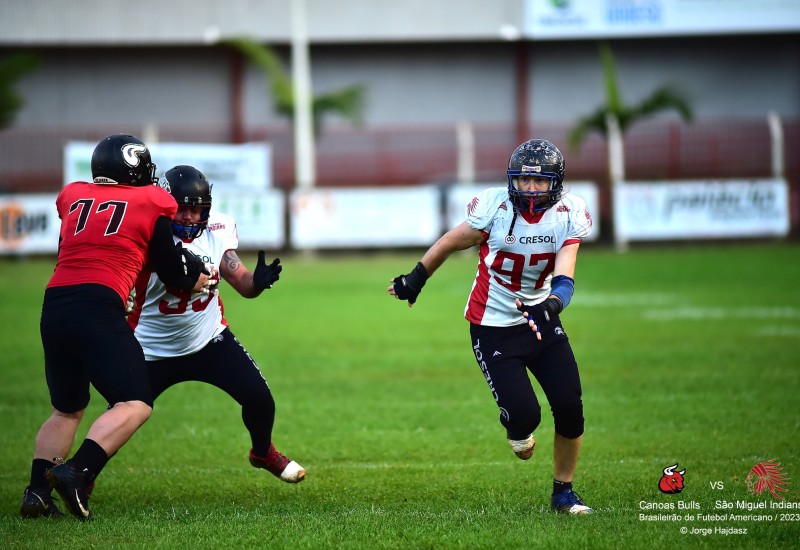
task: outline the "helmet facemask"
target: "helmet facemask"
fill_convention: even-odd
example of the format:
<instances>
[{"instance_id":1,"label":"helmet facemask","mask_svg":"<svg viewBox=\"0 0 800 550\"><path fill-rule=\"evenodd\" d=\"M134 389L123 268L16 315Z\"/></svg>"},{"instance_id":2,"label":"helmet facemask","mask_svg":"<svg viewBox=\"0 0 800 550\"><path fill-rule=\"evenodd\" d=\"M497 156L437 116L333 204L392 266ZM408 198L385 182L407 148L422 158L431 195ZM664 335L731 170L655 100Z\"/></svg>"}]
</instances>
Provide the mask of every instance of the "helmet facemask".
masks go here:
<instances>
[{"instance_id":1,"label":"helmet facemask","mask_svg":"<svg viewBox=\"0 0 800 550\"><path fill-rule=\"evenodd\" d=\"M535 173L527 171L520 171L508 170L508 193L513 205L521 212L527 212L531 214L548 209L560 200L563 190L563 184L557 173ZM547 178L549 181L548 191L520 191L518 188L518 178L523 176L541 178Z\"/></svg>"},{"instance_id":2,"label":"helmet facemask","mask_svg":"<svg viewBox=\"0 0 800 550\"><path fill-rule=\"evenodd\" d=\"M158 184L158 178L156 175L157 165L151 162L146 162L138 169L137 173L131 174L135 181L134 185L140 186L153 185Z\"/></svg>"},{"instance_id":3,"label":"helmet facemask","mask_svg":"<svg viewBox=\"0 0 800 550\"><path fill-rule=\"evenodd\" d=\"M200 219L195 222L184 221L177 216L172 221L173 234L184 241L189 242L199 237L207 227L212 203L211 191L213 187L202 173L194 167L186 165L179 165L167 171L161 179L158 184L173 196L179 206L179 212L181 207L200 207Z\"/></svg>"},{"instance_id":4,"label":"helmet facemask","mask_svg":"<svg viewBox=\"0 0 800 550\"><path fill-rule=\"evenodd\" d=\"M563 156L556 146L544 139L531 139L518 146L509 159L507 172L509 197L512 203L518 211L532 213L547 210L561 199L565 169ZM518 182L519 177L545 178L549 179L548 191L519 191Z\"/></svg>"},{"instance_id":5,"label":"helmet facemask","mask_svg":"<svg viewBox=\"0 0 800 550\"><path fill-rule=\"evenodd\" d=\"M211 207L211 203L191 202L181 202L178 206L202 206L201 215L199 222L184 222L176 220L172 220L172 229L174 235L185 241L191 241L200 236L207 226Z\"/></svg>"}]
</instances>

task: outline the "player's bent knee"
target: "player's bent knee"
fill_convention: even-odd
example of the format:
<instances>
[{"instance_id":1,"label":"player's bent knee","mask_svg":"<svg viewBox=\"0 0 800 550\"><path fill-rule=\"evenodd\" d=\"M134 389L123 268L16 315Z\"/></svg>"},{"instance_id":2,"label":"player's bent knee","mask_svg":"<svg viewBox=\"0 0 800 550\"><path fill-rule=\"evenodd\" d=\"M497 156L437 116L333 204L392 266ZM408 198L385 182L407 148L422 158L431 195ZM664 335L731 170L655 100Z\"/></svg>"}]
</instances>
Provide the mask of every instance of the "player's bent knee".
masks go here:
<instances>
[{"instance_id":1,"label":"player's bent knee","mask_svg":"<svg viewBox=\"0 0 800 550\"><path fill-rule=\"evenodd\" d=\"M86 409L85 408L75 412L64 412L54 408L52 414L52 416L74 421L79 423L83 416Z\"/></svg>"},{"instance_id":2,"label":"player's bent knee","mask_svg":"<svg viewBox=\"0 0 800 550\"><path fill-rule=\"evenodd\" d=\"M518 411L509 412L507 417L505 411L501 412L500 419L501 423L510 434L525 434L519 439L523 439L535 431L541 422L541 414L540 410L527 410L524 412Z\"/></svg>"},{"instance_id":3,"label":"player's bent knee","mask_svg":"<svg viewBox=\"0 0 800 550\"><path fill-rule=\"evenodd\" d=\"M554 419L554 424L555 430L558 434L570 439L574 439L583 435L584 429L584 421L582 404L578 403L572 405L561 407L553 411Z\"/></svg>"},{"instance_id":4,"label":"player's bent knee","mask_svg":"<svg viewBox=\"0 0 800 550\"><path fill-rule=\"evenodd\" d=\"M135 400L135 401L118 402L112 407L115 409L123 409L129 418L141 425L148 419L152 411L152 406L142 401Z\"/></svg>"}]
</instances>

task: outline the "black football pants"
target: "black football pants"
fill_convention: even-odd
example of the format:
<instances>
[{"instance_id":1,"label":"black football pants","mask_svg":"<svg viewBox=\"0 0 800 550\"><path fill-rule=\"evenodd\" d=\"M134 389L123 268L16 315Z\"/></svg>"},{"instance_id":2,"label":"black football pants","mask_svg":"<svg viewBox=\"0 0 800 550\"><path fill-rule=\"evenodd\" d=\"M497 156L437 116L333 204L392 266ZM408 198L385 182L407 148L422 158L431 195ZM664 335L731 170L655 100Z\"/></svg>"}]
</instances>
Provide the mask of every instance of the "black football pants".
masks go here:
<instances>
[{"instance_id":1,"label":"black football pants","mask_svg":"<svg viewBox=\"0 0 800 550\"><path fill-rule=\"evenodd\" d=\"M215 337L203 348L195 353L185 356L146 362L155 399L170 387L181 382L196 381L207 383L224 391L242 406L242 419L250 435L254 452L260 456L265 456L271 442L275 413L275 403L269 387L261 372L251 357L229 329L225 329L222 333Z\"/></svg>"},{"instance_id":2,"label":"black football pants","mask_svg":"<svg viewBox=\"0 0 800 550\"><path fill-rule=\"evenodd\" d=\"M45 359L45 373L53 407L63 413L73 413L86 408L90 399L90 382L112 407L115 403L139 400L152 405L153 398L148 380L143 351L125 319L123 301L114 290L98 284L81 284L72 286L48 288L45 292L40 323L40 329Z\"/></svg>"},{"instance_id":3,"label":"black football pants","mask_svg":"<svg viewBox=\"0 0 800 550\"><path fill-rule=\"evenodd\" d=\"M557 433L568 438L576 438L583 434L584 426L581 385L577 365L569 342L557 315L542 333L542 340L538 341L535 334L527 324L504 327L493 327L471 324L472 349L492 394L500 409L500 422L506 429L510 439L520 440L528 437L539 426L541 419L541 409L528 374L529 369L542 388L549 403Z\"/></svg>"}]
</instances>

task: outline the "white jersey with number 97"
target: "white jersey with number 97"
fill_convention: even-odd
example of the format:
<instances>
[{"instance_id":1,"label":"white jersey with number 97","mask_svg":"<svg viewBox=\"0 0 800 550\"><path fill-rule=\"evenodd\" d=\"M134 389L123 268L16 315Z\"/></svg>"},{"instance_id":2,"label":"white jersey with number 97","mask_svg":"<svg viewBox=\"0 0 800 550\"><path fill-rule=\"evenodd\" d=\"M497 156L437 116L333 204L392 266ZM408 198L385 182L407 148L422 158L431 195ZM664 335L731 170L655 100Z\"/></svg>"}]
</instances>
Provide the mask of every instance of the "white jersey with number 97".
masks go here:
<instances>
[{"instance_id":1,"label":"white jersey with number 97","mask_svg":"<svg viewBox=\"0 0 800 550\"><path fill-rule=\"evenodd\" d=\"M466 222L472 228L483 232L484 240L480 243L478 270L465 310L465 318L472 323L490 326L510 326L524 323L525 319L515 306L515 297L529 306L543 301L550 295L552 275L556 253L566 245L581 242L591 232L592 220L584 200L576 195L565 193L557 203L546 210L532 214L525 212L515 212L506 187L486 189L471 200L466 209Z\"/></svg>"}]
</instances>

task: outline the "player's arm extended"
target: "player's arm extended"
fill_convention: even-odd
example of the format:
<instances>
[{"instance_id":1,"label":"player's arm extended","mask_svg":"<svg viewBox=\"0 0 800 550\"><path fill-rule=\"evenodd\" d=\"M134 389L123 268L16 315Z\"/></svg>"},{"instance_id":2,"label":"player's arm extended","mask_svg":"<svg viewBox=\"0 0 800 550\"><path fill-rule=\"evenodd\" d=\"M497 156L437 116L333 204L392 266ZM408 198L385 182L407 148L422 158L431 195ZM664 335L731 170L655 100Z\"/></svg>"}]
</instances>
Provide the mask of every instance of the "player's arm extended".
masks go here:
<instances>
[{"instance_id":1,"label":"player's arm extended","mask_svg":"<svg viewBox=\"0 0 800 550\"><path fill-rule=\"evenodd\" d=\"M483 232L470 227L465 221L446 233L429 248L412 271L405 275L399 275L391 280L392 284L387 289L389 294L399 299L408 301L409 307L413 305L427 280L447 259L454 252L470 248L481 243L484 239Z\"/></svg>"},{"instance_id":2,"label":"player's arm extended","mask_svg":"<svg viewBox=\"0 0 800 550\"><path fill-rule=\"evenodd\" d=\"M268 266L265 261L265 251L259 251L257 264L255 272L248 270L234 250L228 250L223 254L220 266L220 275L242 296L246 298L254 298L260 295L265 289L269 289L280 277L282 267L277 257Z\"/></svg>"},{"instance_id":3,"label":"player's arm extended","mask_svg":"<svg viewBox=\"0 0 800 550\"><path fill-rule=\"evenodd\" d=\"M246 298L252 298L257 296L261 292L256 292L253 283L253 274L243 263L234 250L228 250L223 253L219 268L220 276L226 281L241 295Z\"/></svg>"},{"instance_id":4,"label":"player's arm extended","mask_svg":"<svg viewBox=\"0 0 800 550\"><path fill-rule=\"evenodd\" d=\"M484 235L482 231L476 230L470 227L466 222L463 222L446 233L432 245L422 257L421 261L429 278L443 264L452 253L470 248L479 244L483 241Z\"/></svg>"}]
</instances>

